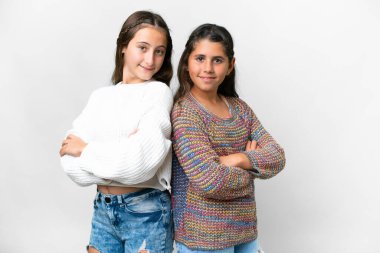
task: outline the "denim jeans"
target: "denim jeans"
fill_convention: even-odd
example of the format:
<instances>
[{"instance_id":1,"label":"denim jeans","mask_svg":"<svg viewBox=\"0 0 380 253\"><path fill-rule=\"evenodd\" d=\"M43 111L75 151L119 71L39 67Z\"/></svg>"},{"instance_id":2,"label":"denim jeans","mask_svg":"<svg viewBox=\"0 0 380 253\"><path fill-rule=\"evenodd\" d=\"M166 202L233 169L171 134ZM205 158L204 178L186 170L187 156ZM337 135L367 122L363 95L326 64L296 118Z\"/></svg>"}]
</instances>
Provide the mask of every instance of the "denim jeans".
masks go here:
<instances>
[{"instance_id":1,"label":"denim jeans","mask_svg":"<svg viewBox=\"0 0 380 253\"><path fill-rule=\"evenodd\" d=\"M177 242L176 243L177 252L180 253L258 253L260 252L258 240L257 239L255 240L250 242L244 243L231 247L225 249L217 250L209 250L211 251L205 250L193 250L185 246L184 244Z\"/></svg>"},{"instance_id":2,"label":"denim jeans","mask_svg":"<svg viewBox=\"0 0 380 253\"><path fill-rule=\"evenodd\" d=\"M94 248L102 253L127 253L132 252L137 253L143 249L150 253L171 253L173 250L173 227L170 196L168 191L162 191L155 189L145 189L140 191L121 195L109 195L98 192L94 201L94 212L92 222L92 228L89 246Z\"/></svg>"}]
</instances>

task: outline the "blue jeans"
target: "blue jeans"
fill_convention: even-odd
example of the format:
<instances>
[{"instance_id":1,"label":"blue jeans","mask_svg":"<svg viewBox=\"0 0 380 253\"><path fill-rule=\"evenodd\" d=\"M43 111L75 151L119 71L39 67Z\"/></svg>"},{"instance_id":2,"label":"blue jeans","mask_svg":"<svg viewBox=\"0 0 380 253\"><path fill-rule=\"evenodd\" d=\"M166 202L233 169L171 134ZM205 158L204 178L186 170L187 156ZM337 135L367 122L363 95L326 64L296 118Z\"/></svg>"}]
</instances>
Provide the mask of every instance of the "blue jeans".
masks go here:
<instances>
[{"instance_id":1,"label":"blue jeans","mask_svg":"<svg viewBox=\"0 0 380 253\"><path fill-rule=\"evenodd\" d=\"M180 253L256 253L260 252L258 240L257 239L255 240L250 242L244 243L231 247L219 250L209 250L211 251L205 250L193 250L185 246L184 244L177 242L176 243L177 252Z\"/></svg>"},{"instance_id":2,"label":"blue jeans","mask_svg":"<svg viewBox=\"0 0 380 253\"><path fill-rule=\"evenodd\" d=\"M145 249L152 253L172 253L173 249L173 227L170 196L168 191L162 191L155 189L144 189L140 191L121 195L109 195L98 192L94 201L94 212L92 222L92 228L89 246L94 248L102 253L118 253L139 252L140 249Z\"/></svg>"}]
</instances>

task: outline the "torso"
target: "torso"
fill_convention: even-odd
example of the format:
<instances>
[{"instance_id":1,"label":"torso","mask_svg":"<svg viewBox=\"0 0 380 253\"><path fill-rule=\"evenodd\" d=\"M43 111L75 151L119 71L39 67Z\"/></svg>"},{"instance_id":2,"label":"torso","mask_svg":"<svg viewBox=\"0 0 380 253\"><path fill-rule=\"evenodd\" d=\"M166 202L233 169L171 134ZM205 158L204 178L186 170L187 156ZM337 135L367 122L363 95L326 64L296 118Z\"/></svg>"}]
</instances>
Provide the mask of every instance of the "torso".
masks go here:
<instances>
[{"instance_id":1,"label":"torso","mask_svg":"<svg viewBox=\"0 0 380 253\"><path fill-rule=\"evenodd\" d=\"M221 95L217 95L217 100L213 102L209 100L205 99L203 99L200 97L194 94L190 93L190 96L202 107L207 111L212 114L222 119L227 119L232 117L230 116L232 116L230 111L228 102L227 102L226 98Z\"/></svg>"},{"instance_id":2,"label":"torso","mask_svg":"<svg viewBox=\"0 0 380 253\"><path fill-rule=\"evenodd\" d=\"M145 189L143 188L130 187L114 186L110 186L98 185L97 188L101 193L106 194L118 195L130 193L139 191Z\"/></svg>"}]
</instances>

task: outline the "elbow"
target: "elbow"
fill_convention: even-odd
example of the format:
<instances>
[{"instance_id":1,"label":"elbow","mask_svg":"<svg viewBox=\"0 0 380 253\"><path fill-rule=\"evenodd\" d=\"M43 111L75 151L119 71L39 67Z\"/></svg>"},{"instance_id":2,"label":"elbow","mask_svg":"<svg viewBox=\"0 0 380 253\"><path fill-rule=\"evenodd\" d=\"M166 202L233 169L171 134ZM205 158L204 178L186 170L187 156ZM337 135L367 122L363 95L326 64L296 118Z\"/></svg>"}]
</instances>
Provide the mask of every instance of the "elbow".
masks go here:
<instances>
[{"instance_id":1,"label":"elbow","mask_svg":"<svg viewBox=\"0 0 380 253\"><path fill-rule=\"evenodd\" d=\"M149 156L145 156L142 152L135 157L139 159L130 160L126 159L115 166L116 167L114 178L110 178L125 184L135 184L142 183L153 178L156 174L159 168L163 165L166 158L170 153L171 156L170 144L168 148L157 153L156 157Z\"/></svg>"},{"instance_id":2,"label":"elbow","mask_svg":"<svg viewBox=\"0 0 380 253\"><path fill-rule=\"evenodd\" d=\"M282 171L285 167L286 162L286 158L284 150L282 147L279 147L279 156L278 163L279 171Z\"/></svg>"},{"instance_id":3,"label":"elbow","mask_svg":"<svg viewBox=\"0 0 380 253\"><path fill-rule=\"evenodd\" d=\"M68 173L69 178L75 183L80 186L83 187L89 186L93 184L93 182L82 180L81 179L69 174Z\"/></svg>"},{"instance_id":4,"label":"elbow","mask_svg":"<svg viewBox=\"0 0 380 253\"><path fill-rule=\"evenodd\" d=\"M285 153L283 148L279 146L276 147L277 152L274 153L274 156L272 156L272 161L266 164L264 164L254 171L254 175L258 178L263 179L269 179L275 176L281 172L285 167L286 161Z\"/></svg>"},{"instance_id":5,"label":"elbow","mask_svg":"<svg viewBox=\"0 0 380 253\"><path fill-rule=\"evenodd\" d=\"M275 157L276 157L275 161L276 159L277 166L281 167L281 169L284 168L286 160L285 153L284 149L281 146L277 145L276 148L277 151Z\"/></svg>"},{"instance_id":6,"label":"elbow","mask_svg":"<svg viewBox=\"0 0 380 253\"><path fill-rule=\"evenodd\" d=\"M68 167L64 167L64 171L69 178L75 183L78 185L83 187L88 186L94 184L94 182L93 182L87 178L83 175L80 174L73 170Z\"/></svg>"},{"instance_id":7,"label":"elbow","mask_svg":"<svg viewBox=\"0 0 380 253\"><path fill-rule=\"evenodd\" d=\"M60 158L61 166L63 169L64 173L68 175L71 179L75 178L75 176L77 173L79 167L78 160L77 158L67 155L65 155Z\"/></svg>"},{"instance_id":8,"label":"elbow","mask_svg":"<svg viewBox=\"0 0 380 253\"><path fill-rule=\"evenodd\" d=\"M163 165L167 157L172 155L171 154L172 150L171 149L171 141L167 139L165 139L163 145L159 145L156 147L152 147L151 151L146 155L143 155L141 160L143 161L143 164L141 168L144 174L147 174L147 176L153 177L156 173L159 168ZM154 155L150 154L153 153Z\"/></svg>"}]
</instances>

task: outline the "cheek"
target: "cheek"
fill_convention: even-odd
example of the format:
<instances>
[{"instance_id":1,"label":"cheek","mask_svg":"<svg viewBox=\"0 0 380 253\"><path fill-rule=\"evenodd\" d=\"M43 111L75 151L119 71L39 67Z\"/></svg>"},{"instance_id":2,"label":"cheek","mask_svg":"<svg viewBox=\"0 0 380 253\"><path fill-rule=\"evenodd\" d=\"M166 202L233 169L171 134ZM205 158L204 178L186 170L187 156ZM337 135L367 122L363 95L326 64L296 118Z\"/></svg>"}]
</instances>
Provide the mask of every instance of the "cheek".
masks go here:
<instances>
[{"instance_id":1,"label":"cheek","mask_svg":"<svg viewBox=\"0 0 380 253\"><path fill-rule=\"evenodd\" d=\"M189 68L188 72L191 79L195 79L193 78L198 74L193 70L195 69L191 69Z\"/></svg>"},{"instance_id":2,"label":"cheek","mask_svg":"<svg viewBox=\"0 0 380 253\"><path fill-rule=\"evenodd\" d=\"M124 59L124 64L128 62L130 62L130 63L139 61L141 57L139 53L133 50L130 50L125 53L124 52L123 61Z\"/></svg>"},{"instance_id":3,"label":"cheek","mask_svg":"<svg viewBox=\"0 0 380 253\"><path fill-rule=\"evenodd\" d=\"M163 57L158 57L157 61L156 59L157 65L157 69L160 69L162 66L164 62L165 58L165 56L161 56Z\"/></svg>"},{"instance_id":4,"label":"cheek","mask_svg":"<svg viewBox=\"0 0 380 253\"><path fill-rule=\"evenodd\" d=\"M124 54L123 57L123 66L125 66L133 60L133 56L132 58L128 53L128 57L127 54ZM130 61L127 60L128 58L129 60Z\"/></svg>"},{"instance_id":5,"label":"cheek","mask_svg":"<svg viewBox=\"0 0 380 253\"><path fill-rule=\"evenodd\" d=\"M217 75L224 79L225 77L226 75L227 77L228 71L228 66L219 66L221 67L216 70L217 73L219 74Z\"/></svg>"},{"instance_id":6,"label":"cheek","mask_svg":"<svg viewBox=\"0 0 380 253\"><path fill-rule=\"evenodd\" d=\"M198 73L199 71L199 67L197 65L193 64L189 64L188 67L188 71L190 75L191 76L192 76Z\"/></svg>"}]
</instances>

